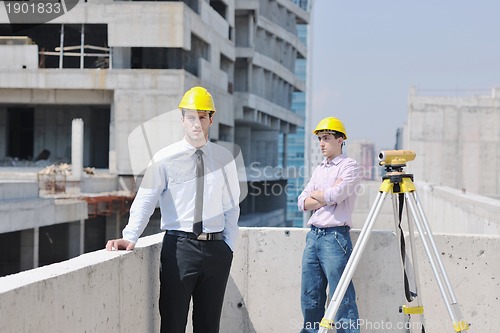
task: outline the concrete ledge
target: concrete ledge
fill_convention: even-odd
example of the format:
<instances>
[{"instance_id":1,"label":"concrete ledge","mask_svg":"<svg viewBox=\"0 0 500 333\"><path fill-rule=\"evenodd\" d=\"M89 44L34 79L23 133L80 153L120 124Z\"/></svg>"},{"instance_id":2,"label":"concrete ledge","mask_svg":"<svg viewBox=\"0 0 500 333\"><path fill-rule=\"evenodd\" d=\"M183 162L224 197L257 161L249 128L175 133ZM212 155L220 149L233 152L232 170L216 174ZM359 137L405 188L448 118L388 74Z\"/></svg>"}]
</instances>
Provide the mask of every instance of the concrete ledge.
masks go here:
<instances>
[{"instance_id":1,"label":"concrete ledge","mask_svg":"<svg viewBox=\"0 0 500 333\"><path fill-rule=\"evenodd\" d=\"M449 187L437 186L422 182L415 182L417 193L420 199L427 218L433 232L452 234L469 234L500 235L500 201L491 198L470 193L466 193ZM381 183L374 181L365 181L359 194L353 216L353 224L355 228L362 228L366 220L369 211L375 201ZM395 225L391 199L389 195L383 204L375 225L374 229L394 231Z\"/></svg>"},{"instance_id":2,"label":"concrete ledge","mask_svg":"<svg viewBox=\"0 0 500 333\"><path fill-rule=\"evenodd\" d=\"M0 201L4 200L21 199L21 200L33 198L38 198L38 183L33 181L25 180L26 181L18 180L0 180Z\"/></svg>"},{"instance_id":3,"label":"concrete ledge","mask_svg":"<svg viewBox=\"0 0 500 333\"><path fill-rule=\"evenodd\" d=\"M37 199L15 200L6 200L0 201L0 214L1 218L0 229L0 233L10 232L34 228L53 224L54 222L55 210L54 199L43 199L35 198Z\"/></svg>"},{"instance_id":4,"label":"concrete ledge","mask_svg":"<svg viewBox=\"0 0 500 333\"><path fill-rule=\"evenodd\" d=\"M64 262L0 278L0 332L65 332L77 330L83 332L157 332L159 321L157 301L159 288L158 281L159 255L162 233L141 239L135 251L108 252L104 250L86 254ZM300 283L301 257L307 229L265 228L242 228L241 237L236 250L228 286L221 324L223 333L298 332L302 321L300 306ZM464 314L466 320L472 322L474 331L484 333L497 333L492 313L499 305L498 263L500 254L500 244L497 237L436 235L435 238ZM404 300L400 260L396 236L390 232L373 232L354 276L360 312L365 332L405 332L399 328L406 320L397 310ZM452 326L427 264L422 263L420 269L428 332L452 331ZM358 231L353 230L353 240L357 239ZM419 253L422 262L426 262L424 254Z\"/></svg>"},{"instance_id":5,"label":"concrete ledge","mask_svg":"<svg viewBox=\"0 0 500 333\"><path fill-rule=\"evenodd\" d=\"M55 199L55 223L66 223L69 221L77 221L84 220L88 219L88 213L87 202L77 199L65 198L67 199Z\"/></svg>"},{"instance_id":6,"label":"concrete ledge","mask_svg":"<svg viewBox=\"0 0 500 333\"><path fill-rule=\"evenodd\" d=\"M494 235L463 235L435 234L434 238L457 298L462 310L464 317L471 325L471 332L492 333L498 332L498 318L495 314L500 305L500 274L500 236ZM417 241L418 252L420 265L421 287L427 325L426 332L453 332L451 322L430 265L423 251L421 243Z\"/></svg>"},{"instance_id":7,"label":"concrete ledge","mask_svg":"<svg viewBox=\"0 0 500 333\"><path fill-rule=\"evenodd\" d=\"M141 240L141 244L135 252L108 252L104 250L86 254L67 261L8 276L0 279L0 332L67 332L75 330L82 332L153 332L158 322L158 311L156 302L152 301L158 292L158 261L160 234Z\"/></svg>"},{"instance_id":8,"label":"concrete ledge","mask_svg":"<svg viewBox=\"0 0 500 333\"><path fill-rule=\"evenodd\" d=\"M439 186L433 186L432 184L417 182L416 184L423 205L428 212L427 214L434 232L452 233L496 235L500 234L500 200L496 200L491 198L470 193L466 193L449 187Z\"/></svg>"},{"instance_id":9,"label":"concrete ledge","mask_svg":"<svg viewBox=\"0 0 500 333\"><path fill-rule=\"evenodd\" d=\"M118 176L111 174L101 174L93 176L86 176L82 179L81 186L81 193L89 193L110 192L115 191L118 187Z\"/></svg>"}]
</instances>

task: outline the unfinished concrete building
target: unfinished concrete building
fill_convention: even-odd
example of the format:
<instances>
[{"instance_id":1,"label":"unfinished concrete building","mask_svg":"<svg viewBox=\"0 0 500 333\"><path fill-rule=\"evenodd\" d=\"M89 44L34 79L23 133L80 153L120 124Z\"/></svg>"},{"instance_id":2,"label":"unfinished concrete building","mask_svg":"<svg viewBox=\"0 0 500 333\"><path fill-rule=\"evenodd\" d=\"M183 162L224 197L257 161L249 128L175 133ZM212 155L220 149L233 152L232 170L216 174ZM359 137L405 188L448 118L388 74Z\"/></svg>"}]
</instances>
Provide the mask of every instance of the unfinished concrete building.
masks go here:
<instances>
[{"instance_id":1,"label":"unfinished concrete building","mask_svg":"<svg viewBox=\"0 0 500 333\"><path fill-rule=\"evenodd\" d=\"M246 165L249 194L241 204L242 212L241 225L283 225L285 219L286 195L269 195L265 188L286 184L286 175L262 171L278 167L278 134L293 133L305 120L291 110L293 91L305 91L306 83L294 75L295 60L306 57L307 47L297 36L296 24L309 24L308 1L272 0L239 0L131 1L90 0L79 3L66 13L45 24L33 25L12 24L5 12L0 13L0 190L0 243L2 247L0 275L64 260L103 247L107 238L118 236L127 220L127 213L136 188L135 176L144 168L144 160L168 143L181 138L182 128L174 125L180 120L177 106L182 94L194 85L203 85L213 93L218 113L211 128L210 139L223 144L235 144L240 147ZM68 163L72 171L60 170L39 174L43 167ZM149 233L157 232L158 215L154 213ZM81 119L82 125L75 131L74 119ZM72 143L79 128L81 138ZM141 162L135 164L135 154L140 155Z\"/></svg>"},{"instance_id":2,"label":"unfinished concrete building","mask_svg":"<svg viewBox=\"0 0 500 333\"><path fill-rule=\"evenodd\" d=\"M448 186L462 191L487 196L496 199L500 199L500 179L499 175L500 161L500 98L498 89L493 89L489 95L485 93L478 95L463 97L433 96L425 95L412 88L409 97L409 106L408 123L405 129L404 142L405 149L411 149L417 151L417 158L410 163L411 171L415 174L416 179L438 185Z\"/></svg>"}]
</instances>

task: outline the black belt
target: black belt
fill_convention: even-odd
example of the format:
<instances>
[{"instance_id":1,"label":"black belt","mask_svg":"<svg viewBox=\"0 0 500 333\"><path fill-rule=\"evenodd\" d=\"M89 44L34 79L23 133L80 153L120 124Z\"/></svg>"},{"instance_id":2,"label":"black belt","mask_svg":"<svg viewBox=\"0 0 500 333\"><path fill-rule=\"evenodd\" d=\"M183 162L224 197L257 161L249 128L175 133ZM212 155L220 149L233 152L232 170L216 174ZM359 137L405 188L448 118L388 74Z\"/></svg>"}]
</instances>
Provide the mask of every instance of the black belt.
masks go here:
<instances>
[{"instance_id":1,"label":"black belt","mask_svg":"<svg viewBox=\"0 0 500 333\"><path fill-rule=\"evenodd\" d=\"M326 232L341 231L339 230L345 231L345 230L349 231L350 229L350 227L346 225L344 226L327 227L323 228L317 227L313 225L311 225L311 230L315 232Z\"/></svg>"},{"instance_id":2,"label":"black belt","mask_svg":"<svg viewBox=\"0 0 500 333\"><path fill-rule=\"evenodd\" d=\"M223 232L209 233L202 233L198 236L191 232L187 232L175 230L168 230L165 232L169 235L171 235L181 237L198 240L207 241L218 240L222 240L224 239L223 234Z\"/></svg>"}]
</instances>

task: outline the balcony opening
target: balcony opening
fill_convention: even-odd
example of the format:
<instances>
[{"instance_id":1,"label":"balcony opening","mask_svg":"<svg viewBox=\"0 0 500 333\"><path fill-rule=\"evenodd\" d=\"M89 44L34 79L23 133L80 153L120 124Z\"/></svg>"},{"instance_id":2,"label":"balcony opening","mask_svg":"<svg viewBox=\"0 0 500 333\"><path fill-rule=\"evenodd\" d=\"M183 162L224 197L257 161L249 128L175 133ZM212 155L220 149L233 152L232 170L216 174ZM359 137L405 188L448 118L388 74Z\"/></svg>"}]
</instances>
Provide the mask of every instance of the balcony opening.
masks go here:
<instances>
[{"instance_id":1,"label":"balcony opening","mask_svg":"<svg viewBox=\"0 0 500 333\"><path fill-rule=\"evenodd\" d=\"M0 277L16 273L20 271L21 253L21 243L22 241L21 232L18 231L14 232L0 233L0 250L2 254L0 257Z\"/></svg>"},{"instance_id":2,"label":"balcony opening","mask_svg":"<svg viewBox=\"0 0 500 333\"><path fill-rule=\"evenodd\" d=\"M227 11L227 6L223 1L217 0L211 0L210 2L210 6L225 19L228 17L226 17Z\"/></svg>"},{"instance_id":3,"label":"balcony opening","mask_svg":"<svg viewBox=\"0 0 500 333\"><path fill-rule=\"evenodd\" d=\"M4 156L0 156L0 165L7 166L29 166L60 163L71 163L71 134L72 120L76 118L82 118L84 122L84 166L103 168L109 168L110 107L94 105L90 106L76 105L49 105L29 107L19 106L4 106L0 105L0 119L7 119L5 128L0 126L0 137L8 138L5 146L0 143L0 148Z\"/></svg>"},{"instance_id":4,"label":"balcony opening","mask_svg":"<svg viewBox=\"0 0 500 333\"><path fill-rule=\"evenodd\" d=\"M24 160L30 160L33 158L34 144L34 108L17 107L7 108L8 128L8 156L15 159Z\"/></svg>"},{"instance_id":5,"label":"balcony opening","mask_svg":"<svg viewBox=\"0 0 500 333\"><path fill-rule=\"evenodd\" d=\"M219 140L223 141L232 142L232 140L234 136L232 127L223 124L219 124Z\"/></svg>"},{"instance_id":6,"label":"balcony opening","mask_svg":"<svg viewBox=\"0 0 500 333\"><path fill-rule=\"evenodd\" d=\"M106 216L95 216L97 217L87 219L85 224L84 241L84 252L86 253L99 250L103 248L102 244L106 244Z\"/></svg>"},{"instance_id":7,"label":"balcony opening","mask_svg":"<svg viewBox=\"0 0 500 333\"><path fill-rule=\"evenodd\" d=\"M185 52L185 65L184 69L194 75L199 76L200 57L210 63L210 45L199 37L193 34L191 36L191 52Z\"/></svg>"},{"instance_id":8,"label":"balcony opening","mask_svg":"<svg viewBox=\"0 0 500 333\"><path fill-rule=\"evenodd\" d=\"M245 58L237 58L235 64L235 71L234 69L235 74L234 91L241 92L245 92L249 91L249 79L248 75L249 71L249 67L248 60Z\"/></svg>"},{"instance_id":9,"label":"balcony opening","mask_svg":"<svg viewBox=\"0 0 500 333\"><path fill-rule=\"evenodd\" d=\"M108 48L107 33L107 24L54 24L32 25L14 25L0 24L0 36L28 36L38 47L39 58L38 65L39 68L108 68L110 49Z\"/></svg>"},{"instance_id":10,"label":"balcony opening","mask_svg":"<svg viewBox=\"0 0 500 333\"><path fill-rule=\"evenodd\" d=\"M184 68L185 51L179 48L164 48L142 47L132 47L130 53L130 66L134 69L180 69ZM127 68L125 65L123 68Z\"/></svg>"},{"instance_id":11,"label":"balcony opening","mask_svg":"<svg viewBox=\"0 0 500 333\"><path fill-rule=\"evenodd\" d=\"M69 232L69 227L68 222L64 224L58 224L40 227L39 232L39 266L43 266L63 261L70 258L69 251L69 240L68 236Z\"/></svg>"},{"instance_id":12,"label":"balcony opening","mask_svg":"<svg viewBox=\"0 0 500 333\"><path fill-rule=\"evenodd\" d=\"M246 15L236 15L235 20L235 43L237 47L249 47L250 45L250 21L252 18Z\"/></svg>"}]
</instances>

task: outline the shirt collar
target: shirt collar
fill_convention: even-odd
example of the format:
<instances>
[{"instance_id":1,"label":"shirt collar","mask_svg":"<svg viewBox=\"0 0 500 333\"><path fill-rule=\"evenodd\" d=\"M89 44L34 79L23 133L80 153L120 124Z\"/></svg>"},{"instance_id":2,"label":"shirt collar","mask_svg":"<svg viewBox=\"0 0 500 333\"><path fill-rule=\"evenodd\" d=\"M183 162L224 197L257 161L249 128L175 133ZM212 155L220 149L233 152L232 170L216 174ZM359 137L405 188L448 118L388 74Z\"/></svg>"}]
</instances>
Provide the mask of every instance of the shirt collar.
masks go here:
<instances>
[{"instance_id":1,"label":"shirt collar","mask_svg":"<svg viewBox=\"0 0 500 333\"><path fill-rule=\"evenodd\" d=\"M206 155L207 155L208 145L209 142L208 142L203 146L199 148L192 146L189 142L188 143L184 137L182 140L184 148L188 151L190 155L193 154L195 154L196 150L199 149Z\"/></svg>"},{"instance_id":2,"label":"shirt collar","mask_svg":"<svg viewBox=\"0 0 500 333\"><path fill-rule=\"evenodd\" d=\"M326 167L330 167L334 165L338 165L346 156L343 153L334 158L335 159L330 160L327 158L326 158L322 161L321 165Z\"/></svg>"}]
</instances>

